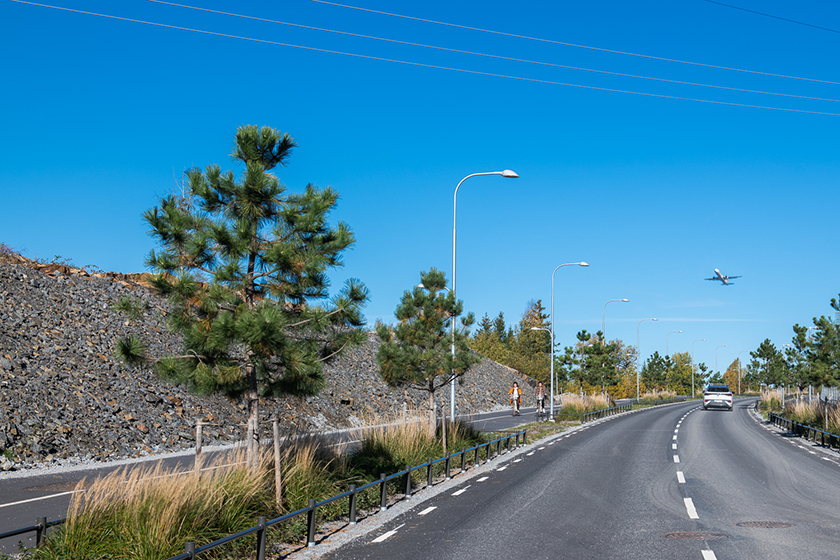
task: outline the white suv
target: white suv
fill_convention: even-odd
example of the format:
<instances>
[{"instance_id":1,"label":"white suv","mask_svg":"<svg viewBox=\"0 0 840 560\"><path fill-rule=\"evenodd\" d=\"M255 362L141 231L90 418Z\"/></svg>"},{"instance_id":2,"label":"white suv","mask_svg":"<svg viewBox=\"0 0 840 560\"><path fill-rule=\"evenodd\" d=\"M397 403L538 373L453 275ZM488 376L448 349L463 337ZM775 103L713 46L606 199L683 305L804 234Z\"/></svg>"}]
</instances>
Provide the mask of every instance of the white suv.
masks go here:
<instances>
[{"instance_id":1,"label":"white suv","mask_svg":"<svg viewBox=\"0 0 840 560\"><path fill-rule=\"evenodd\" d=\"M724 408L730 411L733 411L733 398L732 393L728 385L722 384L709 384L706 389L703 396L703 402L702 406L705 411L711 408Z\"/></svg>"}]
</instances>

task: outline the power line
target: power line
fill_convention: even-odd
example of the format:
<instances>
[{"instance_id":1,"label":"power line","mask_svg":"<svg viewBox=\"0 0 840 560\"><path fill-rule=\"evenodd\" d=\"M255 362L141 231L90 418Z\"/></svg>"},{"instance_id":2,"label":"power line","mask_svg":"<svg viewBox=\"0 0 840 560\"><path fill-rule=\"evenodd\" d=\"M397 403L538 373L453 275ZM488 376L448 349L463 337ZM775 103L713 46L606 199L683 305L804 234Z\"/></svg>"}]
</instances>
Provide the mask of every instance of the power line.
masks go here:
<instances>
[{"instance_id":1,"label":"power line","mask_svg":"<svg viewBox=\"0 0 840 560\"><path fill-rule=\"evenodd\" d=\"M464 54L513 62L518 62L536 65L595 73L653 81L741 92L794 98L817 101L840 102L840 99L825 98L748 89L646 76L552 63L477 52L386 38L287 22L265 18L222 11L170 2L163 0L147 0L155 3L233 17L306 29L366 39L455 53Z\"/></svg>"},{"instance_id":2,"label":"power line","mask_svg":"<svg viewBox=\"0 0 840 560\"><path fill-rule=\"evenodd\" d=\"M695 62L681 60L629 52L540 38L462 25L387 12L331 2L326 0L309 0L313 2L361 11L422 22L503 36L578 48L642 58L724 70L781 78L815 82L840 86L840 82L778 74Z\"/></svg>"},{"instance_id":3,"label":"power line","mask_svg":"<svg viewBox=\"0 0 840 560\"><path fill-rule=\"evenodd\" d=\"M707 2L735 9L763 16L810 27L835 33L840 33L840 31L833 29L812 24L796 20L786 18L745 8L716 1L717 0L704 0Z\"/></svg>"},{"instance_id":4,"label":"power line","mask_svg":"<svg viewBox=\"0 0 840 560\"><path fill-rule=\"evenodd\" d=\"M835 113L748 104L667 95L576 84L471 70L387 58L299 45L268 40L185 27L69 8L56 6L21 0L9 0L16 3L105 18L110 19L208 35L299 49L303 50L348 56L361 59L395 63L424 68L443 70L462 73L551 85L556 85L591 90L635 95L647 97L704 103L718 105L779 111L829 116L840 116L840 113Z\"/></svg>"}]
</instances>

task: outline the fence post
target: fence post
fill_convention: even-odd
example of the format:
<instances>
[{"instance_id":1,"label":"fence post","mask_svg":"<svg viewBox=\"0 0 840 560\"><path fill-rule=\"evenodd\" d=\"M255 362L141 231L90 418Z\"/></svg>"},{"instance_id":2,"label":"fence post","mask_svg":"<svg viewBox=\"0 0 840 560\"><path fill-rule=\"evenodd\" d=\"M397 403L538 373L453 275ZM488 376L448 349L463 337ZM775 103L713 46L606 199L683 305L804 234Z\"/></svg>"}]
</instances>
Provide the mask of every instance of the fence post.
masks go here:
<instances>
[{"instance_id":1,"label":"fence post","mask_svg":"<svg viewBox=\"0 0 840 560\"><path fill-rule=\"evenodd\" d=\"M411 497L412 488L411 487L411 469L410 465L406 465L406 471L405 490L404 494L406 498Z\"/></svg>"},{"instance_id":2,"label":"fence post","mask_svg":"<svg viewBox=\"0 0 840 560\"><path fill-rule=\"evenodd\" d=\"M510 453L511 449L511 444L512 436L509 435L507 438L506 447L507 452Z\"/></svg>"},{"instance_id":3,"label":"fence post","mask_svg":"<svg viewBox=\"0 0 840 560\"><path fill-rule=\"evenodd\" d=\"M380 511L387 510L387 482L385 473L380 473L380 484L381 486L380 490L381 494L380 507Z\"/></svg>"},{"instance_id":4,"label":"fence post","mask_svg":"<svg viewBox=\"0 0 840 560\"><path fill-rule=\"evenodd\" d=\"M315 545L314 536L315 529L316 511L316 500L312 499L308 499L308 505L310 509L307 515L307 547L312 547Z\"/></svg>"},{"instance_id":5,"label":"fence post","mask_svg":"<svg viewBox=\"0 0 840 560\"><path fill-rule=\"evenodd\" d=\"M266 544L266 517L262 516L258 518L258 524L260 528L257 533L257 560L265 560Z\"/></svg>"},{"instance_id":6,"label":"fence post","mask_svg":"<svg viewBox=\"0 0 840 560\"><path fill-rule=\"evenodd\" d=\"M451 454L447 454L445 462L445 480L450 480L451 478Z\"/></svg>"},{"instance_id":7,"label":"fence post","mask_svg":"<svg viewBox=\"0 0 840 560\"><path fill-rule=\"evenodd\" d=\"M45 537L46 531L46 517L38 517L36 521L38 528L36 531L36 547L40 547L43 543Z\"/></svg>"},{"instance_id":8,"label":"fence post","mask_svg":"<svg viewBox=\"0 0 840 560\"><path fill-rule=\"evenodd\" d=\"M480 444L478 444L475 449L474 466L478 466L480 464L479 462L480 458L479 453L480 455Z\"/></svg>"},{"instance_id":9,"label":"fence post","mask_svg":"<svg viewBox=\"0 0 840 560\"><path fill-rule=\"evenodd\" d=\"M195 543L193 542L188 542L186 543L185 544L185 553L189 554L189 556L190 560L195 560L196 556L195 551Z\"/></svg>"},{"instance_id":10,"label":"fence post","mask_svg":"<svg viewBox=\"0 0 840 560\"><path fill-rule=\"evenodd\" d=\"M522 435L523 433L523 445L527 445L527 430L523 430Z\"/></svg>"},{"instance_id":11,"label":"fence post","mask_svg":"<svg viewBox=\"0 0 840 560\"><path fill-rule=\"evenodd\" d=\"M433 484L433 459L429 457L427 465L427 487L431 487Z\"/></svg>"},{"instance_id":12,"label":"fence post","mask_svg":"<svg viewBox=\"0 0 840 560\"><path fill-rule=\"evenodd\" d=\"M501 455L501 450L502 440L500 437L497 441L497 457Z\"/></svg>"},{"instance_id":13,"label":"fence post","mask_svg":"<svg viewBox=\"0 0 840 560\"><path fill-rule=\"evenodd\" d=\"M349 525L356 525L356 484L350 484L349 489L351 493L349 500Z\"/></svg>"},{"instance_id":14,"label":"fence post","mask_svg":"<svg viewBox=\"0 0 840 560\"><path fill-rule=\"evenodd\" d=\"M466 452L465 448L462 448L461 453L461 471L462 473L466 471L466 458L465 454Z\"/></svg>"}]
</instances>

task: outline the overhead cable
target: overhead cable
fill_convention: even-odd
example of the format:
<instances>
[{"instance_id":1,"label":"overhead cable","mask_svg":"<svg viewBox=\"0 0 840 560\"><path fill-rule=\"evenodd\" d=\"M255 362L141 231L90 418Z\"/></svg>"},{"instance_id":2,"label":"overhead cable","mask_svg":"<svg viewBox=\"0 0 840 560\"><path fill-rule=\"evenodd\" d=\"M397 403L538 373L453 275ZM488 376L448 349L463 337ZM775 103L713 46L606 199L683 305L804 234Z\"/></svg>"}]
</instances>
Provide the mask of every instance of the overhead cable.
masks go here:
<instances>
[{"instance_id":1,"label":"overhead cable","mask_svg":"<svg viewBox=\"0 0 840 560\"><path fill-rule=\"evenodd\" d=\"M332 2L325 0L309 0L313 2L383 15L445 26L515 38L610 53L695 66L781 78L808 81L836 85L840 85L840 82L811 78L793 76L710 64L682 60L597 47L535 37L462 25L377 10Z\"/></svg>"},{"instance_id":2,"label":"overhead cable","mask_svg":"<svg viewBox=\"0 0 840 560\"><path fill-rule=\"evenodd\" d=\"M728 106L771 110L785 112L800 113L829 116L840 116L840 113L836 113L738 103L633 91L561 82L501 74L400 60L314 47L305 46L262 39L197 29L94 12L44 4L23 0L9 0L16 3L105 18L115 20L143 24L158 27L215 36L299 49L303 50L348 56L356 58L401 64L432 69L444 70L462 73L551 85L555 85L607 92L620 93L656 98L695 102Z\"/></svg>"},{"instance_id":3,"label":"overhead cable","mask_svg":"<svg viewBox=\"0 0 840 560\"><path fill-rule=\"evenodd\" d=\"M624 73L531 60L464 50L386 38L281 21L265 18L222 11L182 4L161 0L147 0L154 3L190 9L205 12L269 23L354 37L442 51L522 63L603 74L614 76L709 88L749 93L778 96L826 102L840 102L840 99L825 98L749 89L677 80Z\"/></svg>"},{"instance_id":4,"label":"overhead cable","mask_svg":"<svg viewBox=\"0 0 840 560\"><path fill-rule=\"evenodd\" d=\"M788 22L810 27L835 33L840 33L838 30L820 26L771 14L766 13L716 1L717 0L704 0L707 2L743 11Z\"/></svg>"}]
</instances>

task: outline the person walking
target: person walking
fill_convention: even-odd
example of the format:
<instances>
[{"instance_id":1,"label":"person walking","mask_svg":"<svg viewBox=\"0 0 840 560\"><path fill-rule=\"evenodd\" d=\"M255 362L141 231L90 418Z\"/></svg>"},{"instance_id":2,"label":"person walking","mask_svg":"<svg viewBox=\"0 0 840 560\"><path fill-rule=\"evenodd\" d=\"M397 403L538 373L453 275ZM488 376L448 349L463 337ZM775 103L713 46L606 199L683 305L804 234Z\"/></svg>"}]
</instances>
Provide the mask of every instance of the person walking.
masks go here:
<instances>
[{"instance_id":1,"label":"person walking","mask_svg":"<svg viewBox=\"0 0 840 560\"><path fill-rule=\"evenodd\" d=\"M513 382L513 385L509 392L510 396L510 402L512 406L512 415L515 416L519 415L519 407L520 409L522 391L519 387L517 382Z\"/></svg>"},{"instance_id":2,"label":"person walking","mask_svg":"<svg viewBox=\"0 0 840 560\"><path fill-rule=\"evenodd\" d=\"M538 415L546 413L544 406L546 395L546 391L545 387L539 380L535 388L535 393L537 412Z\"/></svg>"}]
</instances>

